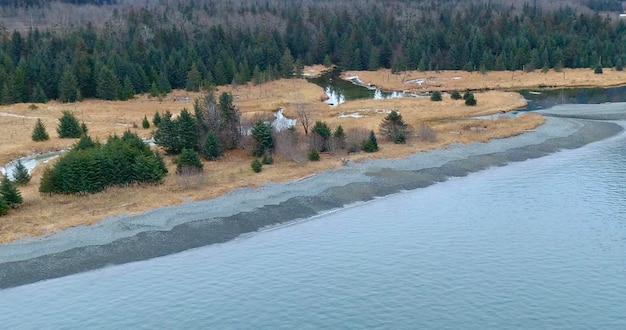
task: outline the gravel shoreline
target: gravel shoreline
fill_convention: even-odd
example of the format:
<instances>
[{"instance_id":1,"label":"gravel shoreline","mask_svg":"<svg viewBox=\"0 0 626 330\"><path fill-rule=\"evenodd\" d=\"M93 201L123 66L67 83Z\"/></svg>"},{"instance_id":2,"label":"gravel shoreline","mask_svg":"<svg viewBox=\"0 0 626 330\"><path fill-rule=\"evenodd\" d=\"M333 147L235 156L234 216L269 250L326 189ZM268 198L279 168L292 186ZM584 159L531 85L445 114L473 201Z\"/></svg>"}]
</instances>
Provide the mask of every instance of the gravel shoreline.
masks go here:
<instances>
[{"instance_id":1,"label":"gravel shoreline","mask_svg":"<svg viewBox=\"0 0 626 330\"><path fill-rule=\"evenodd\" d=\"M0 245L0 288L7 288L123 263L143 260L175 253L194 248L229 241L243 234L257 231L263 228L306 218L351 204L403 191L422 187L492 167L544 156L565 149L571 149L616 135L623 130L621 125L601 120L626 120L626 103L576 106L560 106L538 112L548 115L547 123L533 131L514 137L467 145L454 144L443 149L428 151L397 160L381 159L356 163L291 182L268 184L256 189L239 189L218 198L151 210L137 215L124 215L108 218L94 225L77 227L46 237L31 239Z\"/></svg>"}]
</instances>

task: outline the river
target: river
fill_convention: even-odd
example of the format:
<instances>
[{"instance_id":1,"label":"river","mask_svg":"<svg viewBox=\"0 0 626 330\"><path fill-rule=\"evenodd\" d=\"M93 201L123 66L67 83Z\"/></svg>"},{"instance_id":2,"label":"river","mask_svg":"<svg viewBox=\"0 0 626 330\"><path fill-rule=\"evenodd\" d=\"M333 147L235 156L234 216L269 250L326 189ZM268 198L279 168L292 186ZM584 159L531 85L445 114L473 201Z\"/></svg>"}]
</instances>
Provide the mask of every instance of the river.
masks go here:
<instances>
[{"instance_id":1,"label":"river","mask_svg":"<svg viewBox=\"0 0 626 330\"><path fill-rule=\"evenodd\" d=\"M359 204L293 224L241 237L235 240L164 257L101 269L0 291L0 324L7 329L406 329L625 329L626 323L624 299L626 292L626 134L552 155L482 171L417 190L409 191Z\"/></svg>"}]
</instances>

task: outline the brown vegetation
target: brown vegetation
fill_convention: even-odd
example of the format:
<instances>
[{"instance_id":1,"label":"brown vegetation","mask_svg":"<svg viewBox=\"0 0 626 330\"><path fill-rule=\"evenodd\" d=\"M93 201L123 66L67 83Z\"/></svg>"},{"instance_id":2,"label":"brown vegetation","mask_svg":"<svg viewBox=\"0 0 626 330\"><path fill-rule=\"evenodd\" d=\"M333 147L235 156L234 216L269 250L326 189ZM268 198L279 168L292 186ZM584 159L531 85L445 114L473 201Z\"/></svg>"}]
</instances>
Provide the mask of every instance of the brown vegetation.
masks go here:
<instances>
[{"instance_id":1,"label":"brown vegetation","mask_svg":"<svg viewBox=\"0 0 626 330\"><path fill-rule=\"evenodd\" d=\"M38 193L38 185L45 165L36 167L31 183L21 189L24 200L23 206L0 218L0 244L27 236L37 236L74 226L93 223L110 215L139 212L152 208L219 196L239 187L255 187L268 182L292 180L328 169L342 166L347 160L358 161L368 158L387 158L402 157L429 149L440 148L454 142L467 143L515 135L534 128L543 123L545 119L539 115L528 114L512 119L482 120L468 118L473 116L498 113L521 107L525 104L519 94L513 92L489 91L475 94L479 104L474 107L465 106L462 100L453 100L445 93L442 102L433 102L426 98L352 101L333 108L322 102L325 96L321 88L301 79L275 81L262 85L243 85L233 91L235 103L247 119L263 117L284 106L286 116L296 118L297 108L303 104L309 107L317 120L325 121L333 131L342 124L346 135L346 144L360 140L372 129L377 131L380 123L390 110L398 110L413 132L405 144L397 145L379 140L381 151L373 154L357 153L348 154L345 150L323 153L319 162L307 162L307 147L301 143L287 143L296 138L300 141L307 141L301 126L294 132L284 132L278 135L277 151L273 165L264 165L261 173L253 173L250 168L251 156L248 150L233 150L217 161L204 163L204 174L177 176L172 158L165 158L170 173L161 184L111 188L102 193L86 196L43 196ZM194 99L202 94L176 91L161 101L141 96L127 102L115 102L92 100L69 104L54 103L38 104L36 109L30 109L28 103L0 107L0 164L4 165L11 160L37 152L67 148L77 140L58 139L55 129L62 110L69 110L88 125L90 136L104 141L109 134L120 134L129 129L144 137L151 137L154 128L140 129L143 116L151 120L156 111L178 113L184 107L192 109ZM51 139L45 142L32 142L30 135L38 117L45 123ZM339 114L358 114L361 118L343 117ZM230 87L222 87L219 91L231 91ZM448 75L456 75L461 73L440 73Z\"/></svg>"}]
</instances>

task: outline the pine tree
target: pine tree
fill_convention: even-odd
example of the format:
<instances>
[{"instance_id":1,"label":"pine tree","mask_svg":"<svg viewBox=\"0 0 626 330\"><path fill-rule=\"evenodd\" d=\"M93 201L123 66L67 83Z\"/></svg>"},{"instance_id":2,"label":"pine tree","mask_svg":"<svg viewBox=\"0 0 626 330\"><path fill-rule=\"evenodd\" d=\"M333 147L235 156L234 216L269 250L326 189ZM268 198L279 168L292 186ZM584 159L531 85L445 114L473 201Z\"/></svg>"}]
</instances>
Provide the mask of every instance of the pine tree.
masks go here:
<instances>
[{"instance_id":1,"label":"pine tree","mask_svg":"<svg viewBox=\"0 0 626 330\"><path fill-rule=\"evenodd\" d=\"M145 115L142 121L142 126L145 130L146 129L150 128L150 124L146 116Z\"/></svg>"},{"instance_id":2,"label":"pine tree","mask_svg":"<svg viewBox=\"0 0 626 330\"><path fill-rule=\"evenodd\" d=\"M262 163L258 160L260 159L256 158L252 161L251 165L251 169L256 173L258 173L262 171Z\"/></svg>"},{"instance_id":3,"label":"pine tree","mask_svg":"<svg viewBox=\"0 0 626 330\"><path fill-rule=\"evenodd\" d=\"M186 83L186 90L189 91L198 92L199 90L202 79L200 72L199 72L197 64L194 62L192 65L191 69L187 72Z\"/></svg>"},{"instance_id":4,"label":"pine tree","mask_svg":"<svg viewBox=\"0 0 626 330\"><path fill-rule=\"evenodd\" d=\"M199 173L203 171L203 165L197 152L190 149L184 148L181 152L176 162L177 166L176 174L192 174Z\"/></svg>"},{"instance_id":5,"label":"pine tree","mask_svg":"<svg viewBox=\"0 0 626 330\"><path fill-rule=\"evenodd\" d=\"M152 122L156 128L157 127L158 127L161 122L161 116L158 111L157 111L153 117Z\"/></svg>"},{"instance_id":6,"label":"pine tree","mask_svg":"<svg viewBox=\"0 0 626 330\"><path fill-rule=\"evenodd\" d=\"M0 196L0 216L6 215L8 213L9 207L6 201Z\"/></svg>"},{"instance_id":7,"label":"pine tree","mask_svg":"<svg viewBox=\"0 0 626 330\"><path fill-rule=\"evenodd\" d=\"M363 141L362 148L365 152L369 153L378 151L379 149L375 135L373 130L371 131L368 139Z\"/></svg>"},{"instance_id":8,"label":"pine tree","mask_svg":"<svg viewBox=\"0 0 626 330\"><path fill-rule=\"evenodd\" d=\"M442 96L440 92L438 91L434 91L431 95L430 100L435 102L442 101Z\"/></svg>"},{"instance_id":9,"label":"pine tree","mask_svg":"<svg viewBox=\"0 0 626 330\"><path fill-rule=\"evenodd\" d=\"M389 141L394 141L394 143L405 143L408 132L408 125L404 121L401 115L396 111L391 111L383 120L380 126L380 133Z\"/></svg>"},{"instance_id":10,"label":"pine tree","mask_svg":"<svg viewBox=\"0 0 626 330\"><path fill-rule=\"evenodd\" d=\"M465 96L465 104L468 106L474 106L478 103L477 102L475 98L473 93L469 93L466 98Z\"/></svg>"},{"instance_id":11,"label":"pine tree","mask_svg":"<svg viewBox=\"0 0 626 330\"><path fill-rule=\"evenodd\" d=\"M59 101L64 103L73 102L77 102L77 95L78 85L77 80L75 76L68 67L63 74L59 83Z\"/></svg>"},{"instance_id":12,"label":"pine tree","mask_svg":"<svg viewBox=\"0 0 626 330\"><path fill-rule=\"evenodd\" d=\"M252 128L252 135L256 143L255 144L253 152L253 155L257 157L261 157L267 153L272 153L274 146L274 140L272 134L272 129L271 125L259 119Z\"/></svg>"},{"instance_id":13,"label":"pine tree","mask_svg":"<svg viewBox=\"0 0 626 330\"><path fill-rule=\"evenodd\" d=\"M63 111L63 115L59 120L59 124L57 128L57 133L60 138L78 138L84 133L77 119L74 114L68 111Z\"/></svg>"},{"instance_id":14,"label":"pine tree","mask_svg":"<svg viewBox=\"0 0 626 330\"><path fill-rule=\"evenodd\" d=\"M136 92L132 82L129 76L126 76L123 83L121 91L119 96L120 100L128 100L133 99Z\"/></svg>"},{"instance_id":15,"label":"pine tree","mask_svg":"<svg viewBox=\"0 0 626 330\"><path fill-rule=\"evenodd\" d=\"M203 155L205 159L210 160L215 160L223 155L223 151L220 145L219 140L217 136L214 131L209 131L206 137L203 150Z\"/></svg>"},{"instance_id":16,"label":"pine tree","mask_svg":"<svg viewBox=\"0 0 626 330\"><path fill-rule=\"evenodd\" d=\"M19 185L26 185L30 181L31 177L28 170L19 159L13 171L12 175L14 179L14 182L18 184Z\"/></svg>"},{"instance_id":17,"label":"pine tree","mask_svg":"<svg viewBox=\"0 0 626 330\"><path fill-rule=\"evenodd\" d=\"M42 119L37 119L37 121L32 133L31 138L32 136L32 140L36 142L49 140L49 136L46 130L45 126L41 120Z\"/></svg>"},{"instance_id":18,"label":"pine tree","mask_svg":"<svg viewBox=\"0 0 626 330\"><path fill-rule=\"evenodd\" d=\"M98 98L106 100L115 100L119 98L120 87L120 83L118 78L112 70L105 66L102 66L99 71L96 80L96 93Z\"/></svg>"},{"instance_id":19,"label":"pine tree","mask_svg":"<svg viewBox=\"0 0 626 330\"><path fill-rule=\"evenodd\" d=\"M0 194L2 199L7 203L9 207L13 208L17 207L22 204L23 200L20 192L12 181L6 176L2 180L0 184Z\"/></svg>"}]
</instances>

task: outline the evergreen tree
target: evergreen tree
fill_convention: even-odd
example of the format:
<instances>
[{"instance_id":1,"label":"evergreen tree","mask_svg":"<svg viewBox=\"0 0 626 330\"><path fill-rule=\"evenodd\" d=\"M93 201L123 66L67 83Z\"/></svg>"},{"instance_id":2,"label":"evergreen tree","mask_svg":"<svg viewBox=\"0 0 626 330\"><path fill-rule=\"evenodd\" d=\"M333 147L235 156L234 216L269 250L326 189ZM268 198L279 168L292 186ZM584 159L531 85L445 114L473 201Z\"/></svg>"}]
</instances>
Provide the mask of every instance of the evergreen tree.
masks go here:
<instances>
[{"instance_id":1,"label":"evergreen tree","mask_svg":"<svg viewBox=\"0 0 626 330\"><path fill-rule=\"evenodd\" d=\"M477 104L477 100L475 98L473 93L469 93L467 97L465 99L465 104L468 106L475 106Z\"/></svg>"},{"instance_id":2,"label":"evergreen tree","mask_svg":"<svg viewBox=\"0 0 626 330\"><path fill-rule=\"evenodd\" d=\"M0 104L6 105L13 104L14 102L12 86L8 81L5 81L2 86L1 90L0 91Z\"/></svg>"},{"instance_id":3,"label":"evergreen tree","mask_svg":"<svg viewBox=\"0 0 626 330\"><path fill-rule=\"evenodd\" d=\"M6 201L0 196L0 216L6 215L8 213L9 207Z\"/></svg>"},{"instance_id":4,"label":"evergreen tree","mask_svg":"<svg viewBox=\"0 0 626 330\"><path fill-rule=\"evenodd\" d=\"M198 92L199 90L202 79L200 72L199 72L197 64L194 62L192 65L191 69L187 72L186 83L186 90L189 91Z\"/></svg>"},{"instance_id":5,"label":"evergreen tree","mask_svg":"<svg viewBox=\"0 0 626 330\"><path fill-rule=\"evenodd\" d=\"M195 118L191 114L188 110L184 108L176 119L174 123L176 128L176 133L179 144L175 149L179 152L183 149L196 150L198 142L198 129Z\"/></svg>"},{"instance_id":6,"label":"evergreen tree","mask_svg":"<svg viewBox=\"0 0 626 330\"><path fill-rule=\"evenodd\" d=\"M59 123L57 129L58 136L61 138L78 138L84 133L77 119L74 114L68 111L63 111L63 116L59 119Z\"/></svg>"},{"instance_id":7,"label":"evergreen tree","mask_svg":"<svg viewBox=\"0 0 626 330\"><path fill-rule=\"evenodd\" d=\"M436 101L434 102L441 101L442 101L442 96L440 92L439 91L435 91L431 94L430 99L432 101Z\"/></svg>"},{"instance_id":8,"label":"evergreen tree","mask_svg":"<svg viewBox=\"0 0 626 330\"><path fill-rule=\"evenodd\" d=\"M308 156L309 161L319 161L320 159L320 155L317 149L315 148L313 148L309 151Z\"/></svg>"},{"instance_id":9,"label":"evergreen tree","mask_svg":"<svg viewBox=\"0 0 626 330\"><path fill-rule=\"evenodd\" d=\"M102 66L99 71L97 76L96 83L96 89L97 97L101 99L108 100L115 100L119 98L120 89L120 83L118 78L112 70L105 66Z\"/></svg>"},{"instance_id":10,"label":"evergreen tree","mask_svg":"<svg viewBox=\"0 0 626 330\"><path fill-rule=\"evenodd\" d=\"M252 161L251 165L251 169L256 173L258 173L262 171L262 163L258 160L260 159L256 158Z\"/></svg>"},{"instance_id":11,"label":"evergreen tree","mask_svg":"<svg viewBox=\"0 0 626 330\"><path fill-rule=\"evenodd\" d=\"M197 152L190 149L184 148L181 152L176 161L177 167L176 174L194 174L199 173L203 171L203 165Z\"/></svg>"},{"instance_id":12,"label":"evergreen tree","mask_svg":"<svg viewBox=\"0 0 626 330\"><path fill-rule=\"evenodd\" d=\"M380 126L380 132L388 141L392 141L395 143L405 143L408 133L408 125L404 121L401 115L396 111L391 111L383 120Z\"/></svg>"},{"instance_id":13,"label":"evergreen tree","mask_svg":"<svg viewBox=\"0 0 626 330\"><path fill-rule=\"evenodd\" d=\"M0 184L0 194L2 199L6 202L9 207L13 208L17 207L23 203L23 200L20 192L15 185L6 175L2 180Z\"/></svg>"},{"instance_id":14,"label":"evergreen tree","mask_svg":"<svg viewBox=\"0 0 626 330\"><path fill-rule=\"evenodd\" d=\"M44 103L48 102L48 99L41 85L37 84L34 89L32 94L31 99L33 102Z\"/></svg>"},{"instance_id":15,"label":"evergreen tree","mask_svg":"<svg viewBox=\"0 0 626 330\"><path fill-rule=\"evenodd\" d=\"M371 130L368 139L364 140L362 144L362 150L368 153L375 152L379 150L379 149L375 135L373 130Z\"/></svg>"},{"instance_id":16,"label":"evergreen tree","mask_svg":"<svg viewBox=\"0 0 626 330\"><path fill-rule=\"evenodd\" d=\"M19 159L13 171L12 175L14 179L14 182L18 184L19 185L26 185L30 181L31 177L28 170Z\"/></svg>"},{"instance_id":17,"label":"evergreen tree","mask_svg":"<svg viewBox=\"0 0 626 330\"><path fill-rule=\"evenodd\" d=\"M252 135L256 143L253 149L253 155L257 157L261 157L266 154L271 154L273 150L274 146L274 140L272 135L273 131L271 125L259 119L252 128Z\"/></svg>"},{"instance_id":18,"label":"evergreen tree","mask_svg":"<svg viewBox=\"0 0 626 330\"><path fill-rule=\"evenodd\" d=\"M280 60L280 73L281 77L287 78L291 78L293 76L294 70L294 59L289 49L286 49L283 55Z\"/></svg>"},{"instance_id":19,"label":"evergreen tree","mask_svg":"<svg viewBox=\"0 0 626 330\"><path fill-rule=\"evenodd\" d=\"M209 131L207 135L205 141L203 151L203 155L205 159L210 160L215 160L222 156L223 152L218 139L217 135L213 131Z\"/></svg>"},{"instance_id":20,"label":"evergreen tree","mask_svg":"<svg viewBox=\"0 0 626 330\"><path fill-rule=\"evenodd\" d=\"M41 120L42 119L37 119L37 121L34 128L31 136L33 141L37 142L49 140L49 136L46 130L45 126Z\"/></svg>"},{"instance_id":21,"label":"evergreen tree","mask_svg":"<svg viewBox=\"0 0 626 330\"><path fill-rule=\"evenodd\" d=\"M76 78L72 71L68 67L63 74L59 83L59 101L65 103L72 102L76 102L77 100L78 83Z\"/></svg>"},{"instance_id":22,"label":"evergreen tree","mask_svg":"<svg viewBox=\"0 0 626 330\"><path fill-rule=\"evenodd\" d=\"M329 145L328 141L332 134L330 127L324 122L317 121L312 128L312 132L313 142L316 149L321 152L328 150Z\"/></svg>"},{"instance_id":23,"label":"evergreen tree","mask_svg":"<svg viewBox=\"0 0 626 330\"><path fill-rule=\"evenodd\" d=\"M458 100L462 98L462 95L457 91L453 91L451 94L451 98L454 100Z\"/></svg>"},{"instance_id":24,"label":"evergreen tree","mask_svg":"<svg viewBox=\"0 0 626 330\"><path fill-rule=\"evenodd\" d=\"M158 111L157 111L153 117L152 122L156 128L157 127L158 127L161 122L161 116Z\"/></svg>"},{"instance_id":25,"label":"evergreen tree","mask_svg":"<svg viewBox=\"0 0 626 330\"><path fill-rule=\"evenodd\" d=\"M132 82L129 76L126 76L123 83L120 93L119 98L121 100L126 100L133 99L136 92Z\"/></svg>"},{"instance_id":26,"label":"evergreen tree","mask_svg":"<svg viewBox=\"0 0 626 330\"><path fill-rule=\"evenodd\" d=\"M145 130L146 129L150 128L150 123L145 115L142 121L142 126Z\"/></svg>"}]
</instances>

